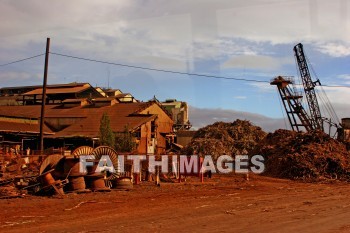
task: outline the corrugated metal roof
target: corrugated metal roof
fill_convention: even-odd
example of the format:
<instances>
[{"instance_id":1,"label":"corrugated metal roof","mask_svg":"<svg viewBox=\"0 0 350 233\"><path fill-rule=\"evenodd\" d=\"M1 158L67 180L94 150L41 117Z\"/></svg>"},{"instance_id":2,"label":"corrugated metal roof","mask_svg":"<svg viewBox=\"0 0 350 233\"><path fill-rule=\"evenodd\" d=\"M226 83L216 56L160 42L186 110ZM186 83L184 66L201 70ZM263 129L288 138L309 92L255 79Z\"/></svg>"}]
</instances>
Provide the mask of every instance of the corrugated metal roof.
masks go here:
<instances>
[{"instance_id":1,"label":"corrugated metal roof","mask_svg":"<svg viewBox=\"0 0 350 233\"><path fill-rule=\"evenodd\" d=\"M75 93L79 93L90 88L93 88L88 84L86 85L73 87L57 88L47 88L46 93L47 95L54 94L60 94ZM39 88L25 93L22 95L41 95L42 93L42 88Z\"/></svg>"},{"instance_id":2,"label":"corrugated metal roof","mask_svg":"<svg viewBox=\"0 0 350 233\"><path fill-rule=\"evenodd\" d=\"M105 92L114 92L118 91L123 92L119 89L101 89Z\"/></svg>"},{"instance_id":3,"label":"corrugated metal roof","mask_svg":"<svg viewBox=\"0 0 350 233\"><path fill-rule=\"evenodd\" d=\"M94 116L90 116L76 123L49 137L53 138L74 137L98 137L99 135L100 120L103 113L99 113ZM156 118L156 115L147 116L139 115L141 116L124 117L120 117L116 118L112 115L109 115L110 119L110 124L112 131L117 132L123 132L126 126L131 130L135 129L145 123Z\"/></svg>"},{"instance_id":4,"label":"corrugated metal roof","mask_svg":"<svg viewBox=\"0 0 350 233\"><path fill-rule=\"evenodd\" d=\"M114 132L120 132L124 131L124 127L128 125L129 129L133 129L155 118L157 115L137 114L150 106L158 103L152 102L146 102L142 103L138 102L139 103L122 103L109 106L99 107L99 108L79 106L71 108L63 108L58 105L48 105L47 104L45 118L59 118L82 117L82 120L77 122L74 124L51 136L52 137L69 137L80 136L93 137L98 136L100 120L104 112L111 118L111 127ZM31 118L40 118L40 112L41 106L37 105L30 105L26 106L0 106L0 116Z\"/></svg>"},{"instance_id":5,"label":"corrugated metal roof","mask_svg":"<svg viewBox=\"0 0 350 233\"><path fill-rule=\"evenodd\" d=\"M129 97L134 97L129 93L123 93L116 95L115 98Z\"/></svg>"},{"instance_id":6,"label":"corrugated metal roof","mask_svg":"<svg viewBox=\"0 0 350 233\"><path fill-rule=\"evenodd\" d=\"M107 97L95 98L94 97L93 102L109 102L113 100L116 100L117 101L115 97L114 96L112 97Z\"/></svg>"},{"instance_id":7,"label":"corrugated metal roof","mask_svg":"<svg viewBox=\"0 0 350 233\"><path fill-rule=\"evenodd\" d=\"M81 86L88 84L89 83L78 83L72 82L74 83L62 84L48 84L47 87L50 88L66 87L70 87ZM0 88L0 90L19 89L29 89L34 88L32 89L40 88L43 86L41 85L34 85L32 86L22 86L8 87L4 87Z\"/></svg>"},{"instance_id":8,"label":"corrugated metal roof","mask_svg":"<svg viewBox=\"0 0 350 233\"><path fill-rule=\"evenodd\" d=\"M82 101L86 101L87 99L88 98L85 98L81 99L66 99L63 101L61 102L64 103L81 103Z\"/></svg>"},{"instance_id":9,"label":"corrugated metal roof","mask_svg":"<svg viewBox=\"0 0 350 233\"><path fill-rule=\"evenodd\" d=\"M31 118L39 118L40 116L41 106L39 105L26 105L24 106L0 106L0 116L18 117ZM47 105L46 108L47 111L54 106L50 105Z\"/></svg>"},{"instance_id":10,"label":"corrugated metal roof","mask_svg":"<svg viewBox=\"0 0 350 233\"><path fill-rule=\"evenodd\" d=\"M70 108L63 108L59 105L46 105L45 110L45 117L85 117L91 114L98 112L106 112L108 113L113 112L117 112L119 116L127 116L131 114L139 112L156 103L152 102L138 102L134 103L123 103L117 104L110 106L97 107L89 106L78 106ZM23 105L21 106L0 106L0 116L20 117L31 118L40 118L41 105Z\"/></svg>"},{"instance_id":11,"label":"corrugated metal roof","mask_svg":"<svg viewBox=\"0 0 350 233\"><path fill-rule=\"evenodd\" d=\"M0 132L4 132L23 133L28 133L39 134L40 132L40 128L39 124L21 123L14 122L0 121ZM44 125L44 134L53 134L53 133L49 128Z\"/></svg>"}]
</instances>

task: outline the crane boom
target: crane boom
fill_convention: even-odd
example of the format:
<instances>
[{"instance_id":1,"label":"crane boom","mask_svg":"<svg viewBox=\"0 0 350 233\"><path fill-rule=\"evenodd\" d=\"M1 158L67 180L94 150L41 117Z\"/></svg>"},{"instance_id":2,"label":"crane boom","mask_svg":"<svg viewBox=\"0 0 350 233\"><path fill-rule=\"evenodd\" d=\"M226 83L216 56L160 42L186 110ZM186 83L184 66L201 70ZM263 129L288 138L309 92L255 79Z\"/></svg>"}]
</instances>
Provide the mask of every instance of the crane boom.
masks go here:
<instances>
[{"instance_id":1,"label":"crane boom","mask_svg":"<svg viewBox=\"0 0 350 233\"><path fill-rule=\"evenodd\" d=\"M293 131L301 131L303 126L307 132L308 131L312 130L312 126L310 118L305 110L302 105L301 100L303 96L295 91L295 88L290 87L293 85L293 79L285 77L279 76L271 80L270 85L276 85L282 101L284 107L286 111L289 122Z\"/></svg>"},{"instance_id":2,"label":"crane boom","mask_svg":"<svg viewBox=\"0 0 350 233\"><path fill-rule=\"evenodd\" d=\"M312 81L311 77L304 52L303 49L303 45L300 43L293 48L294 52L299 69L307 101L309 108L312 127L313 130L318 129L324 131L323 122L318 102L316 95L315 90L316 83L319 83L319 79L315 82Z\"/></svg>"}]
</instances>

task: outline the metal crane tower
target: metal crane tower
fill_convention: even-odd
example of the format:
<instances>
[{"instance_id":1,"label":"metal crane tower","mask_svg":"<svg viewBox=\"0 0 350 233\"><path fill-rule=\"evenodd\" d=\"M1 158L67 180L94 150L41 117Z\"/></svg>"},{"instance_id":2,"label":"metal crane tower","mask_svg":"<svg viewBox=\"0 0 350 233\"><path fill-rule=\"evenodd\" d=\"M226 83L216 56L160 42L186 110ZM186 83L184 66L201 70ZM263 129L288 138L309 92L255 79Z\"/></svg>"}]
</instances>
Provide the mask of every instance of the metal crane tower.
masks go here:
<instances>
[{"instance_id":1,"label":"metal crane tower","mask_svg":"<svg viewBox=\"0 0 350 233\"><path fill-rule=\"evenodd\" d=\"M288 119L293 131L300 131L303 129L300 127L304 127L307 132L313 129L312 127L311 120L307 113L303 107L301 101L303 95L295 90L295 88L292 88L293 84L293 79L285 77L279 76L271 80L270 85L276 85L279 93L282 100L283 105L286 111Z\"/></svg>"},{"instance_id":2,"label":"metal crane tower","mask_svg":"<svg viewBox=\"0 0 350 233\"><path fill-rule=\"evenodd\" d=\"M301 77L302 82L304 87L305 94L307 101L310 113L311 125L313 130L319 129L318 130L324 131L323 122L318 102L315 91L315 87L317 83L320 84L319 80L313 82L310 74L305 55L303 49L303 45L300 43L293 48L294 52L299 69Z\"/></svg>"}]
</instances>

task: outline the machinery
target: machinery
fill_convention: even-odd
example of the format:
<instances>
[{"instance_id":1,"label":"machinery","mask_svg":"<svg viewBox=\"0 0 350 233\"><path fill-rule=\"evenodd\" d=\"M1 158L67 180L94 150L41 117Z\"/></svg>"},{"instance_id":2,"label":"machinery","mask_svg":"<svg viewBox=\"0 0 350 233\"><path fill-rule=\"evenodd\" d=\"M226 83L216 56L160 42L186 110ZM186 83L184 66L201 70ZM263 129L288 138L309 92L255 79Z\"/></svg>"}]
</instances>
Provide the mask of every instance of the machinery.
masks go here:
<instances>
[{"instance_id":1,"label":"machinery","mask_svg":"<svg viewBox=\"0 0 350 233\"><path fill-rule=\"evenodd\" d=\"M295 86L293 86L294 80L289 77L285 77L279 76L271 80L271 85L276 85L279 93L282 100L283 105L287 114L287 117L293 131L302 131L303 127L307 131L313 130L313 127L311 119L304 108L301 100L303 97L302 93L297 92Z\"/></svg>"},{"instance_id":2,"label":"machinery","mask_svg":"<svg viewBox=\"0 0 350 233\"><path fill-rule=\"evenodd\" d=\"M318 78L314 81L312 80L308 64L308 62L303 50L303 45L299 43L293 49L297 65L299 70L301 82L303 87L301 92L298 93L294 79L290 77L285 77L279 76L270 81L270 85L276 85L289 121L292 130L297 131L307 130L306 131L318 130L325 131L324 126L326 123L330 126L327 133L330 135L334 132L334 136L339 132L341 132L341 127L338 118L323 89L321 83ZM321 115L321 110L320 106L324 107L324 111ZM327 117L323 117L323 113L328 113ZM306 103L303 102L304 95L306 99ZM322 105L318 104L320 99L322 101ZM319 87L320 91L316 91L316 87ZM332 130L333 126L336 130Z\"/></svg>"},{"instance_id":3,"label":"machinery","mask_svg":"<svg viewBox=\"0 0 350 233\"><path fill-rule=\"evenodd\" d=\"M312 81L305 55L304 56L303 45L300 43L295 46L293 50L294 50L295 57L299 68L300 75L304 88L304 90L308 105L310 113L310 117L312 129L324 130L323 124L323 120L321 114L320 109L316 95L315 88L317 84L321 85L320 81L318 79L314 82Z\"/></svg>"}]
</instances>

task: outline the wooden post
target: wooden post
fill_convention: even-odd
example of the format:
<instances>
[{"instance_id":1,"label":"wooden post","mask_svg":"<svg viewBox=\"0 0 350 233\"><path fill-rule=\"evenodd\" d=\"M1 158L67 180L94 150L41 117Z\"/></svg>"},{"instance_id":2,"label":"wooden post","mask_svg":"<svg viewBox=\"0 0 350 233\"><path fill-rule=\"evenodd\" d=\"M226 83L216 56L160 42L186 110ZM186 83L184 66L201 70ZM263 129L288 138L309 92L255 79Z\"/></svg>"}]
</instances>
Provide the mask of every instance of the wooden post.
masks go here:
<instances>
[{"instance_id":1,"label":"wooden post","mask_svg":"<svg viewBox=\"0 0 350 233\"><path fill-rule=\"evenodd\" d=\"M47 78L48 70L49 53L50 43L50 38L47 38L46 48L45 59L44 74L42 92L42 102L41 107L40 126L40 151L41 155L43 155L44 149L43 130L45 113L46 95Z\"/></svg>"},{"instance_id":2,"label":"wooden post","mask_svg":"<svg viewBox=\"0 0 350 233\"><path fill-rule=\"evenodd\" d=\"M202 169L203 159L204 161L203 157L199 157L199 170L200 182L203 183L204 181L204 171L202 171L201 167Z\"/></svg>"},{"instance_id":3,"label":"wooden post","mask_svg":"<svg viewBox=\"0 0 350 233\"><path fill-rule=\"evenodd\" d=\"M180 157L177 157L177 159L179 168L178 172L179 170L178 179L178 183L181 183L181 167L180 160L181 162Z\"/></svg>"}]
</instances>

